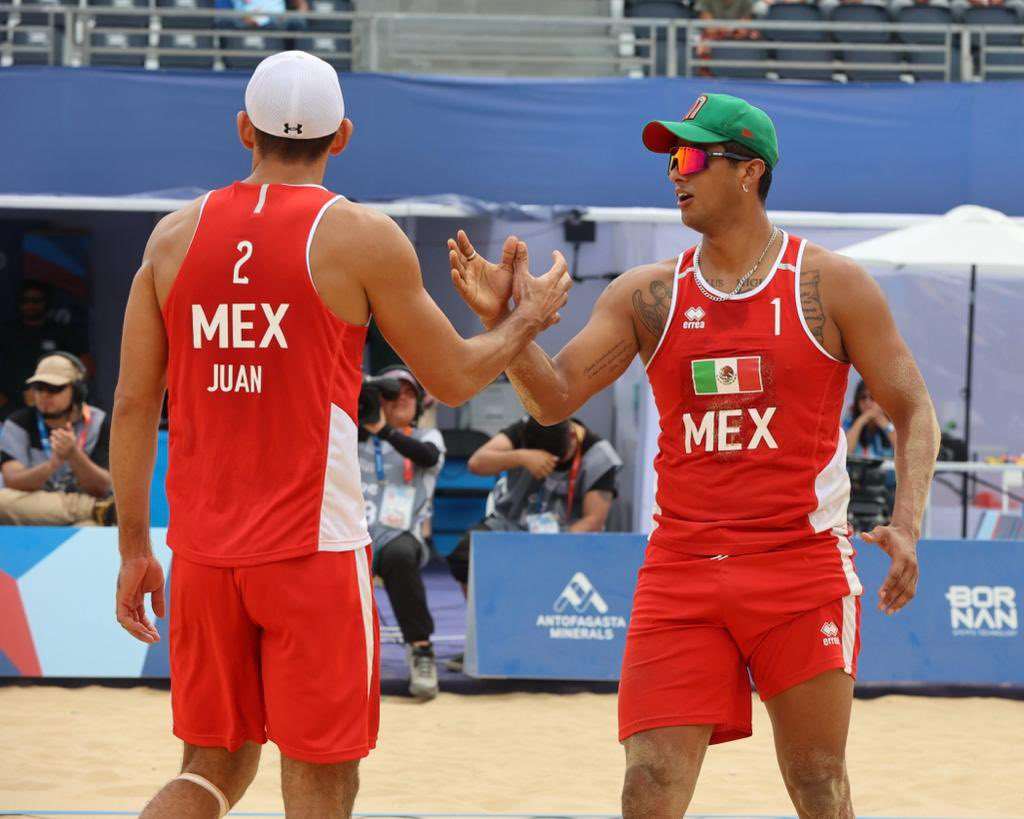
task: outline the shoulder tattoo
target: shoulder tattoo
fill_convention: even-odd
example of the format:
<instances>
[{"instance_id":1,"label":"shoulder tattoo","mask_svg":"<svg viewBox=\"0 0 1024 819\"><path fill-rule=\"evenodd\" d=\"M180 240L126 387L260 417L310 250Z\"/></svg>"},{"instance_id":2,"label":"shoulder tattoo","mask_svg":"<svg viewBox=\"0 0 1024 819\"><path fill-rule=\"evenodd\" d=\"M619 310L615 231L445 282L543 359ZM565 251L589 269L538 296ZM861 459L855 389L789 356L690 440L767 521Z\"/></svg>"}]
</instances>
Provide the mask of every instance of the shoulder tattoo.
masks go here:
<instances>
[{"instance_id":1,"label":"shoulder tattoo","mask_svg":"<svg viewBox=\"0 0 1024 819\"><path fill-rule=\"evenodd\" d=\"M820 293L820 271L801 271L800 284L800 296L803 315L808 328L813 336L823 348L825 344L824 336L825 316Z\"/></svg>"},{"instance_id":2,"label":"shoulder tattoo","mask_svg":"<svg viewBox=\"0 0 1024 819\"><path fill-rule=\"evenodd\" d=\"M633 310L635 315L651 333L656 338L660 338L666 324L671 303L671 290L665 282L657 279L649 284L650 302L646 299L641 289L635 290L632 297Z\"/></svg>"}]
</instances>

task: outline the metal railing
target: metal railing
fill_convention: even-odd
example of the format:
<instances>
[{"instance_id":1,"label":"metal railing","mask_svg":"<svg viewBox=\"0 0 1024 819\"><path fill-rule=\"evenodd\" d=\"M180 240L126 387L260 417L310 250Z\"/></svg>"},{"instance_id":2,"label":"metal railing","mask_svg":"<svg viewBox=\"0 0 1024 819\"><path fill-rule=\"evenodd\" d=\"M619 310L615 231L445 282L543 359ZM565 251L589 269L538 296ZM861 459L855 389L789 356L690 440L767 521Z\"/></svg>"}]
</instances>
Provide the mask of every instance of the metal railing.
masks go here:
<instances>
[{"instance_id":1,"label":"metal railing","mask_svg":"<svg viewBox=\"0 0 1024 819\"><path fill-rule=\"evenodd\" d=\"M250 67L262 57L291 46L311 50L344 70L567 76L691 76L695 73L754 77L831 76L933 78L949 81L1024 75L1024 26L988 26L815 22L774 20L730 21L612 17L568 17L492 14L422 14L313 11L276 14L260 28L246 28L247 12L203 8L29 5L0 5L0 64L39 62L77 66L100 64L135 64L149 68L194 66L217 69ZM715 29L752 31L756 38L710 39L704 32Z\"/></svg>"},{"instance_id":2,"label":"metal railing","mask_svg":"<svg viewBox=\"0 0 1024 819\"><path fill-rule=\"evenodd\" d=\"M977 35L979 39L978 75L981 80L987 79L989 74L1011 74L1024 77L1024 26L981 26L970 28L970 32ZM1012 56L1013 60L1002 60L1002 56ZM990 44L990 39L996 41ZM1015 39L1015 44L1009 41Z\"/></svg>"}]
</instances>

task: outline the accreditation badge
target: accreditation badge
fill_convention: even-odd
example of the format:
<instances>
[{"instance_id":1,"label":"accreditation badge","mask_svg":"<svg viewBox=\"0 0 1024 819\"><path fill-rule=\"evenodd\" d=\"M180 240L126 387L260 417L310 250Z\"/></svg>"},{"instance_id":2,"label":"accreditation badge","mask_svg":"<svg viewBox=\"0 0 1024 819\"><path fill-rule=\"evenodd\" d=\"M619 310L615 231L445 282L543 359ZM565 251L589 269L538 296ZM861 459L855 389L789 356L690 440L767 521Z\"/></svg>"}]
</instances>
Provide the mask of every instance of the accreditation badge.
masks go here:
<instances>
[{"instance_id":1,"label":"accreditation badge","mask_svg":"<svg viewBox=\"0 0 1024 819\"><path fill-rule=\"evenodd\" d=\"M406 531L411 531L415 497L415 488L411 486L388 484L385 488L380 501L379 523L385 526Z\"/></svg>"}]
</instances>

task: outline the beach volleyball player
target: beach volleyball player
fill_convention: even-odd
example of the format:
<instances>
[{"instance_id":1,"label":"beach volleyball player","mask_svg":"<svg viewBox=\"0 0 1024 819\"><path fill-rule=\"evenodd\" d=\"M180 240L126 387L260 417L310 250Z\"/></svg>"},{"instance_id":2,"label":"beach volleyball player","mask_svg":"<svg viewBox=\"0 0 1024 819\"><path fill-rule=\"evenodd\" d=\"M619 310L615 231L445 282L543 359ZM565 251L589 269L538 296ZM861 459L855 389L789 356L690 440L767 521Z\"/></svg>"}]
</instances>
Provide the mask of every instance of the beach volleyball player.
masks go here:
<instances>
[{"instance_id":1,"label":"beach volleyball player","mask_svg":"<svg viewBox=\"0 0 1024 819\"><path fill-rule=\"evenodd\" d=\"M319 58L293 50L261 61L249 82L236 124L241 141L254 154L249 178L210 193L160 221L150 238L127 304L113 423L112 470L120 517L121 566L116 609L120 625L145 643L159 638L144 609L144 594L151 594L156 615L163 615L163 577L149 540L148 495L165 383L169 398L168 543L174 553L171 586L170 655L174 733L185 742L183 772L160 791L143 812L143 817L220 817L240 798L255 773L261 744L271 738L282 751L282 790L288 817L349 817L357 787L357 762L375 745L378 717L378 634L357 457L357 411L362 355L370 315L426 388L444 402L458 405L493 380L528 341L556 318L570 283L562 258L540 279L522 276L524 300L506 322L472 339L462 339L424 289L414 249L393 220L326 190L321 184L328 157L343 152L352 134L336 72ZM381 172L407 173L401 162Z\"/></svg>"},{"instance_id":2,"label":"beach volleyball player","mask_svg":"<svg viewBox=\"0 0 1024 819\"><path fill-rule=\"evenodd\" d=\"M851 363L895 424L897 488L892 522L865 535L893 558L877 605L894 614L913 597L918 575L916 541L937 451L938 429L930 397L877 284L853 262L774 227L765 212L765 199L779 155L775 127L766 113L733 96L710 94L699 97L681 121L652 122L642 131L645 146L669 157L668 175L684 224L703 235L700 244L674 258L633 268L612 282L597 302L588 324L553 359L531 344L506 371L528 409L542 424L563 420L623 372L637 354L645 365L660 418L655 523L637 585L619 689L620 740L625 744L627 765L622 802L625 819L680 816L690 801L707 746L751 735L750 672L773 723L778 762L800 817L853 817L845 749L859 645L860 582L854 568L846 515L849 487L840 417ZM510 265L491 265L475 254L467 236L449 242L453 281L487 327L505 319ZM526 246L519 243L515 263L526 262Z\"/></svg>"}]
</instances>

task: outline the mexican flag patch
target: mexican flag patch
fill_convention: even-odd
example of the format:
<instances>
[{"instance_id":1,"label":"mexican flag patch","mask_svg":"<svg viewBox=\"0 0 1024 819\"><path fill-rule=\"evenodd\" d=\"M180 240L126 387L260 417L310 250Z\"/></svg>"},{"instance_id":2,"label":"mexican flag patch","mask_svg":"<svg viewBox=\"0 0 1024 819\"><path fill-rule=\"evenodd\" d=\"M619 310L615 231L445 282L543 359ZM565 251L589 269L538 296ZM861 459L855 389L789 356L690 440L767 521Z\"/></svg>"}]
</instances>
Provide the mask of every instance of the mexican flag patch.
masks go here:
<instances>
[{"instance_id":1,"label":"mexican flag patch","mask_svg":"<svg viewBox=\"0 0 1024 819\"><path fill-rule=\"evenodd\" d=\"M691 361L692 375L695 393L701 395L759 392L763 390L761 374L761 356L756 356L737 357L697 360Z\"/></svg>"}]
</instances>

